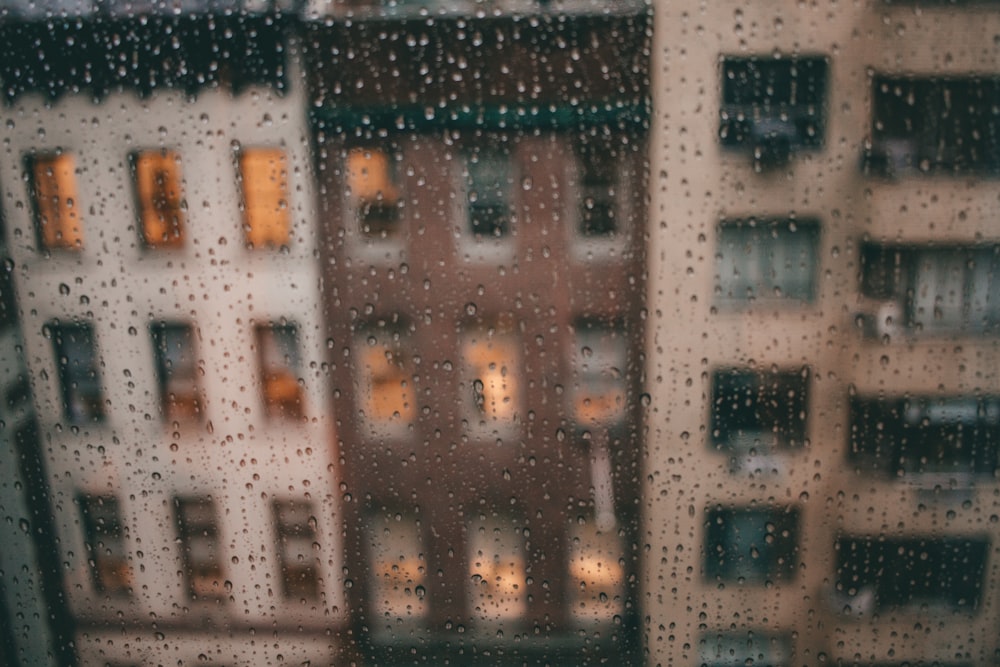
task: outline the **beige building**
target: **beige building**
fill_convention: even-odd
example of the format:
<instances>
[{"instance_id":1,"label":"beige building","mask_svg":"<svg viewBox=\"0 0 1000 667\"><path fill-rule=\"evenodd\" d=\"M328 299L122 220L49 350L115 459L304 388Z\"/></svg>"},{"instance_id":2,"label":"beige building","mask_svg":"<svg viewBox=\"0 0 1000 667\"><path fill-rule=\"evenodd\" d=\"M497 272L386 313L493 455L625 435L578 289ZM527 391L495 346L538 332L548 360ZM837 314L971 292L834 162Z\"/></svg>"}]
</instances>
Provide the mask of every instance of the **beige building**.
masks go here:
<instances>
[{"instance_id":1,"label":"beige building","mask_svg":"<svg viewBox=\"0 0 1000 667\"><path fill-rule=\"evenodd\" d=\"M648 545L643 602L650 664L913 664L992 665L1000 661L1000 613L997 458L1000 298L997 114L1000 16L989 3L667 3L655 4L652 60L651 185L647 356L648 426L642 538Z\"/></svg>"},{"instance_id":2,"label":"beige building","mask_svg":"<svg viewBox=\"0 0 1000 667\"><path fill-rule=\"evenodd\" d=\"M132 69L111 74L93 66L91 89L22 90L2 108L1 206L24 333L23 359L30 374L63 581L78 662L83 665L328 663L335 648L330 632L344 613L335 465L324 366L313 183L304 87L295 42L265 16L224 19L152 17L148 33L129 17L65 28L79 44L92 40ZM202 58L206 42L235 56L222 70ZM129 29L141 47L133 50L127 39L117 53L104 32ZM170 40L174 61L165 66L152 55L160 39ZM165 84L154 91L144 89L151 81ZM54 41L67 36L50 28Z\"/></svg>"}]
</instances>

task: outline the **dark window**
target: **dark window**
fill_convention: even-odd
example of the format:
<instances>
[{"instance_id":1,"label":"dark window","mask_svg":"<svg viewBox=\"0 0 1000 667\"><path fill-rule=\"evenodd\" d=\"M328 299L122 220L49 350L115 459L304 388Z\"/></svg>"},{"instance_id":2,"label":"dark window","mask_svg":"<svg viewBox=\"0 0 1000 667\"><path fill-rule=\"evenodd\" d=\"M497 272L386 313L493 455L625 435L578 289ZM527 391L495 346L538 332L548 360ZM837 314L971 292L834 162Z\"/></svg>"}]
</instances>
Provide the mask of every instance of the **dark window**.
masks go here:
<instances>
[{"instance_id":1,"label":"dark window","mask_svg":"<svg viewBox=\"0 0 1000 667\"><path fill-rule=\"evenodd\" d=\"M125 537L118 500L113 496L84 496L78 498L82 516L86 545L92 578L96 589L102 592L118 595L129 595L132 585L132 569L129 564L126 551Z\"/></svg>"},{"instance_id":2,"label":"dark window","mask_svg":"<svg viewBox=\"0 0 1000 667\"><path fill-rule=\"evenodd\" d=\"M758 167L784 163L793 149L820 147L823 143L827 64L824 57L775 58L768 56L754 57L724 57L722 61L722 100L720 138L724 146L743 146L752 150Z\"/></svg>"},{"instance_id":3,"label":"dark window","mask_svg":"<svg viewBox=\"0 0 1000 667\"><path fill-rule=\"evenodd\" d=\"M708 512L705 541L705 573L708 578L726 582L743 582L757 584L779 580L788 580L795 576L798 547L798 511L793 508L771 509L727 508L715 508Z\"/></svg>"},{"instance_id":4,"label":"dark window","mask_svg":"<svg viewBox=\"0 0 1000 667\"><path fill-rule=\"evenodd\" d=\"M1000 397L952 397L931 398L851 398L851 459L863 468L890 474L955 473L992 475L997 467L997 456L1000 443Z\"/></svg>"},{"instance_id":5,"label":"dark window","mask_svg":"<svg viewBox=\"0 0 1000 667\"><path fill-rule=\"evenodd\" d=\"M73 323L69 324L51 323L45 327L53 343L61 389L64 415L68 421L76 424L103 420L104 416L104 401L98 366L93 327L88 323Z\"/></svg>"},{"instance_id":6,"label":"dark window","mask_svg":"<svg viewBox=\"0 0 1000 667\"><path fill-rule=\"evenodd\" d=\"M626 360L627 342L621 326L616 323L605 323L599 320L584 318L576 322L574 329L573 367L577 376L571 394L573 415L578 425L584 428L592 428L599 425L610 426L620 423L626 412L626 388L627 364Z\"/></svg>"},{"instance_id":7,"label":"dark window","mask_svg":"<svg viewBox=\"0 0 1000 667\"><path fill-rule=\"evenodd\" d=\"M789 299L808 301L815 299L818 258L819 224L815 221L774 220L751 219L724 221L719 228L718 251L716 257L718 275L716 293L723 301L748 302L757 299Z\"/></svg>"},{"instance_id":8,"label":"dark window","mask_svg":"<svg viewBox=\"0 0 1000 667\"><path fill-rule=\"evenodd\" d=\"M864 244L861 255L861 290L864 296L877 302L864 317L868 334L884 335L903 330L910 332L945 333L957 332L990 333L1000 330L1000 245L973 247L948 247L890 246L875 244Z\"/></svg>"},{"instance_id":9,"label":"dark window","mask_svg":"<svg viewBox=\"0 0 1000 667\"><path fill-rule=\"evenodd\" d=\"M193 327L188 323L162 322L151 325L151 331L156 359L157 375L160 389L161 407L164 418L168 420L191 420L200 418L201 410L201 401L197 378L198 368L195 350Z\"/></svg>"},{"instance_id":10,"label":"dark window","mask_svg":"<svg viewBox=\"0 0 1000 667\"><path fill-rule=\"evenodd\" d=\"M873 112L871 149L867 159L867 167L873 172L891 176L913 171L928 173L959 173L1000 174L1000 77L937 78L933 77L891 77L878 75L873 80Z\"/></svg>"},{"instance_id":11,"label":"dark window","mask_svg":"<svg viewBox=\"0 0 1000 667\"><path fill-rule=\"evenodd\" d=\"M619 162L616 154L607 142L591 140L577 146L577 161L579 173L579 233L585 237L605 237L613 235L619 229L616 191L619 178Z\"/></svg>"},{"instance_id":12,"label":"dark window","mask_svg":"<svg viewBox=\"0 0 1000 667\"><path fill-rule=\"evenodd\" d=\"M711 418L713 443L718 448L742 455L752 451L763 454L775 448L800 446L805 443L807 433L808 391L810 375L808 368L794 370L758 371L747 369L720 369L713 373Z\"/></svg>"},{"instance_id":13,"label":"dark window","mask_svg":"<svg viewBox=\"0 0 1000 667\"><path fill-rule=\"evenodd\" d=\"M836 586L839 593L858 603L863 598L875 609L909 607L927 605L971 612L979 607L982 590L982 582L989 545L985 540L963 537L923 539L919 538L843 537L836 542L837 563Z\"/></svg>"},{"instance_id":14,"label":"dark window","mask_svg":"<svg viewBox=\"0 0 1000 667\"><path fill-rule=\"evenodd\" d=\"M178 535L189 593L192 599L204 599L221 598L225 595L223 566L220 553L218 520L213 499L205 497L174 498L178 528Z\"/></svg>"},{"instance_id":15,"label":"dark window","mask_svg":"<svg viewBox=\"0 0 1000 667\"><path fill-rule=\"evenodd\" d=\"M512 180L510 154L506 147L485 145L476 147L466 155L466 176L468 219L469 231L477 237L484 238L503 237L510 233L512 211L510 197Z\"/></svg>"},{"instance_id":16,"label":"dark window","mask_svg":"<svg viewBox=\"0 0 1000 667\"><path fill-rule=\"evenodd\" d=\"M256 330L261 369L262 392L266 411L269 417L283 418L300 418L303 413L303 389L300 383L300 371L299 346L297 328L294 324L276 324L258 326Z\"/></svg>"},{"instance_id":17,"label":"dark window","mask_svg":"<svg viewBox=\"0 0 1000 667\"><path fill-rule=\"evenodd\" d=\"M0 257L0 332L17 323L18 317L17 300L14 292L13 275L13 263L5 258ZM0 227L0 235L4 230Z\"/></svg>"},{"instance_id":18,"label":"dark window","mask_svg":"<svg viewBox=\"0 0 1000 667\"><path fill-rule=\"evenodd\" d=\"M316 520L313 514L311 502L303 501L274 501L273 508L277 531L277 540L284 595L287 598L313 600L319 597L318 547L316 541Z\"/></svg>"}]
</instances>

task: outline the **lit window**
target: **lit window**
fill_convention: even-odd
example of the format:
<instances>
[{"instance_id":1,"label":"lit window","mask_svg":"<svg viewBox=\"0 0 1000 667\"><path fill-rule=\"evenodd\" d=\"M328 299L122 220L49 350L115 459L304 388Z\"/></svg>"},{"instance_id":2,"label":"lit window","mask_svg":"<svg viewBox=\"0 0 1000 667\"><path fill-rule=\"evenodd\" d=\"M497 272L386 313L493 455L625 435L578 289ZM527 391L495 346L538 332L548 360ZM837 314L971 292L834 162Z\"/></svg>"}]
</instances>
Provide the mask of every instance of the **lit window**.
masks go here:
<instances>
[{"instance_id":1,"label":"lit window","mask_svg":"<svg viewBox=\"0 0 1000 667\"><path fill-rule=\"evenodd\" d=\"M988 333L1000 330L1000 245L976 247L931 247L866 244L862 246L862 269L861 292L875 302L870 313L864 315L869 333L882 337L899 331L937 333L963 332L974 333Z\"/></svg>"},{"instance_id":2,"label":"lit window","mask_svg":"<svg viewBox=\"0 0 1000 667\"><path fill-rule=\"evenodd\" d=\"M578 622L609 623L618 615L623 614L625 609L624 594L625 573L623 559L623 543L616 530L600 531L594 521L582 522L574 521L568 532L569 541L568 552L569 571L567 597L567 603L570 614Z\"/></svg>"},{"instance_id":3,"label":"lit window","mask_svg":"<svg viewBox=\"0 0 1000 667\"><path fill-rule=\"evenodd\" d=\"M128 562L125 543L125 535L120 514L118 499L113 496L96 496L80 495L78 499L83 522L83 526L92 579L98 591L114 595L129 595L132 585L132 569Z\"/></svg>"},{"instance_id":4,"label":"lit window","mask_svg":"<svg viewBox=\"0 0 1000 667\"><path fill-rule=\"evenodd\" d=\"M407 342L408 338L401 327L392 323L382 322L368 329L359 336L357 346L359 361L359 410L375 425L405 425L412 422L416 413L415 397L409 360L410 352Z\"/></svg>"},{"instance_id":5,"label":"lit window","mask_svg":"<svg viewBox=\"0 0 1000 667\"><path fill-rule=\"evenodd\" d=\"M224 596L224 576L218 536L218 520L213 500L205 497L174 498L179 540L182 551L182 558L190 596L194 599L205 599L220 598Z\"/></svg>"},{"instance_id":6,"label":"lit window","mask_svg":"<svg viewBox=\"0 0 1000 667\"><path fill-rule=\"evenodd\" d=\"M718 370L713 373L711 420L712 424L712 440L716 447L737 455L766 454L776 448L800 446L805 442L808 407L809 370L804 368L797 370L757 371L746 369L730 369Z\"/></svg>"},{"instance_id":7,"label":"lit window","mask_svg":"<svg viewBox=\"0 0 1000 667\"><path fill-rule=\"evenodd\" d=\"M469 232L477 238L498 238L508 235L511 230L512 209L510 199L510 192L512 180L510 155L507 151L496 148L478 147L466 156L466 182Z\"/></svg>"},{"instance_id":8,"label":"lit window","mask_svg":"<svg viewBox=\"0 0 1000 667\"><path fill-rule=\"evenodd\" d=\"M414 516L404 513L382 511L370 516L367 528L368 545L371 568L371 578L369 586L370 603L373 614L379 623L379 629L390 633L395 632L399 623L417 623L425 619L428 612L426 597L427 571L420 532L420 524Z\"/></svg>"},{"instance_id":9,"label":"lit window","mask_svg":"<svg viewBox=\"0 0 1000 667\"><path fill-rule=\"evenodd\" d=\"M75 165L73 155L65 154L36 156L30 160L38 236L41 244L48 249L80 249L82 245L82 226L75 174Z\"/></svg>"},{"instance_id":10,"label":"lit window","mask_svg":"<svg viewBox=\"0 0 1000 667\"><path fill-rule=\"evenodd\" d=\"M152 150L139 153L134 156L134 162L136 189L140 212L140 221L143 241L148 248L170 248L183 246L184 240L184 228L185 224L179 163L179 156L171 151Z\"/></svg>"},{"instance_id":11,"label":"lit window","mask_svg":"<svg viewBox=\"0 0 1000 667\"><path fill-rule=\"evenodd\" d=\"M827 61L821 57L727 57L722 60L722 101L720 135L722 143L727 146L745 146L752 150L756 167L776 166L786 162L793 149L820 147L823 143Z\"/></svg>"},{"instance_id":12,"label":"lit window","mask_svg":"<svg viewBox=\"0 0 1000 667\"><path fill-rule=\"evenodd\" d=\"M618 328L606 325L597 321L586 319L577 323L575 330L574 365L577 375L577 381L572 392L573 410L578 425L585 427L600 425L612 425L621 421L625 410L626 344L623 332Z\"/></svg>"},{"instance_id":13,"label":"lit window","mask_svg":"<svg viewBox=\"0 0 1000 667\"><path fill-rule=\"evenodd\" d=\"M381 149L369 147L352 148L347 155L346 170L348 193L352 208L355 213L358 228L364 236L372 238L382 238L394 235L399 228L402 199L393 155Z\"/></svg>"},{"instance_id":14,"label":"lit window","mask_svg":"<svg viewBox=\"0 0 1000 667\"><path fill-rule=\"evenodd\" d=\"M781 667L791 664L791 643L787 637L771 635L765 632L750 630L743 633L728 632L706 635L699 641L700 667L743 667L750 665Z\"/></svg>"},{"instance_id":15,"label":"lit window","mask_svg":"<svg viewBox=\"0 0 1000 667\"><path fill-rule=\"evenodd\" d=\"M279 546L279 563L282 575L284 597L291 599L315 600L319 595L319 570L318 549L316 541L316 520L312 512L312 506L310 502L290 501L274 501L273 508L277 532L277 542Z\"/></svg>"},{"instance_id":16,"label":"lit window","mask_svg":"<svg viewBox=\"0 0 1000 667\"><path fill-rule=\"evenodd\" d=\"M798 551L798 511L792 508L769 510L716 508L709 511L705 539L705 571L707 577L721 581L760 584L793 578L796 568L795 558Z\"/></svg>"},{"instance_id":17,"label":"lit window","mask_svg":"<svg viewBox=\"0 0 1000 667\"><path fill-rule=\"evenodd\" d=\"M508 518L480 516L479 520L469 527L468 561L470 584L468 589L470 609L474 618L485 622L516 621L524 617L527 611L526 570L526 559L523 530Z\"/></svg>"},{"instance_id":18,"label":"lit window","mask_svg":"<svg viewBox=\"0 0 1000 667\"><path fill-rule=\"evenodd\" d=\"M1000 397L949 396L945 397L871 398L853 397L851 401L851 457L854 462L867 469L893 475L908 474L957 474L965 476L975 474L992 476L997 468L1000 443Z\"/></svg>"},{"instance_id":19,"label":"lit window","mask_svg":"<svg viewBox=\"0 0 1000 667\"><path fill-rule=\"evenodd\" d=\"M904 538L847 536L836 542L836 588L838 593L845 596L855 610L868 612L889 608L911 608L926 605L955 611L976 612L981 600L986 561L991 546L986 540L962 537L924 538L913 536Z\"/></svg>"},{"instance_id":20,"label":"lit window","mask_svg":"<svg viewBox=\"0 0 1000 667\"><path fill-rule=\"evenodd\" d=\"M303 413L303 391L300 382L300 362L297 327L293 324L270 324L256 327L257 343L260 357L262 390L265 408L269 417L300 418Z\"/></svg>"},{"instance_id":21,"label":"lit window","mask_svg":"<svg viewBox=\"0 0 1000 667\"><path fill-rule=\"evenodd\" d=\"M577 161L579 173L580 189L578 232L585 237L607 237L616 233L619 229L616 201L616 189L618 178L618 165L616 156L607 143L596 140L584 143L577 147Z\"/></svg>"},{"instance_id":22,"label":"lit window","mask_svg":"<svg viewBox=\"0 0 1000 667\"><path fill-rule=\"evenodd\" d=\"M1000 174L1000 119L996 113L1000 102L1000 78L971 76L951 78L877 75L873 82L872 146L866 160L869 171L888 176L896 176L911 172L936 173L971 173Z\"/></svg>"},{"instance_id":23,"label":"lit window","mask_svg":"<svg viewBox=\"0 0 1000 667\"><path fill-rule=\"evenodd\" d=\"M517 420L520 412L520 388L517 340L509 334L483 329L467 335L462 347L470 385L473 410L476 422L488 425L496 423L511 424Z\"/></svg>"},{"instance_id":24,"label":"lit window","mask_svg":"<svg viewBox=\"0 0 1000 667\"><path fill-rule=\"evenodd\" d=\"M290 221L287 162L285 152L277 148L247 148L239 152L239 170L244 209L244 221L247 243L253 248L275 247L288 247L290 239Z\"/></svg>"},{"instance_id":25,"label":"lit window","mask_svg":"<svg viewBox=\"0 0 1000 667\"><path fill-rule=\"evenodd\" d=\"M64 414L67 420L76 424L102 420L104 416L104 403L92 324L86 323L77 323L67 324L51 323L45 328L52 340L56 359L62 397Z\"/></svg>"},{"instance_id":26,"label":"lit window","mask_svg":"<svg viewBox=\"0 0 1000 667\"><path fill-rule=\"evenodd\" d=\"M194 341L194 330L190 324L173 322L154 323L150 328L154 347L163 416L168 420L190 420L199 418L201 413L201 403L197 377L198 369Z\"/></svg>"},{"instance_id":27,"label":"lit window","mask_svg":"<svg viewBox=\"0 0 1000 667\"><path fill-rule=\"evenodd\" d=\"M716 293L722 300L738 303L762 299L791 299L809 302L815 298L818 250L819 226L815 221L773 220L757 220L752 219L727 221L719 226L718 252L716 256L718 273Z\"/></svg>"}]
</instances>

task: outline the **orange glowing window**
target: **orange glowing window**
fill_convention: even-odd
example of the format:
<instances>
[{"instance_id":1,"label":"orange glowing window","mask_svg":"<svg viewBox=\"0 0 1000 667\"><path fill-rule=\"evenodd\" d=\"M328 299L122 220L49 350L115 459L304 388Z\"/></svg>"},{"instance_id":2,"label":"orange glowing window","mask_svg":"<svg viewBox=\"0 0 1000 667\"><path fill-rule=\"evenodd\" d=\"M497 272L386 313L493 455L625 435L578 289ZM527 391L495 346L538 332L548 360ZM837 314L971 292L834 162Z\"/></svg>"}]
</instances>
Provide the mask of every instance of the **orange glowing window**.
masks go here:
<instances>
[{"instance_id":1,"label":"orange glowing window","mask_svg":"<svg viewBox=\"0 0 1000 667\"><path fill-rule=\"evenodd\" d=\"M284 150L274 148L252 148L241 151L239 158L239 167L244 207L244 222L247 242L252 248L277 247L288 246L290 238L290 218L288 200L288 183L287 162Z\"/></svg>"},{"instance_id":2,"label":"orange glowing window","mask_svg":"<svg viewBox=\"0 0 1000 667\"><path fill-rule=\"evenodd\" d=\"M297 328L294 324L271 324L257 327L257 340L260 357L262 390L265 408L268 416L274 418L300 418L303 413L303 404L302 387L299 382L300 367Z\"/></svg>"},{"instance_id":3,"label":"orange glowing window","mask_svg":"<svg viewBox=\"0 0 1000 667\"><path fill-rule=\"evenodd\" d=\"M368 336L362 342L360 352L363 379L362 408L370 420L383 423L390 422L407 423L413 420L415 413L414 395L407 369L402 343L398 334L388 331L379 331Z\"/></svg>"},{"instance_id":4,"label":"orange glowing window","mask_svg":"<svg viewBox=\"0 0 1000 667\"><path fill-rule=\"evenodd\" d=\"M74 157L68 154L35 157L31 164L39 240L44 247L50 249L69 249L73 250L82 248L82 229L76 185Z\"/></svg>"},{"instance_id":5,"label":"orange glowing window","mask_svg":"<svg viewBox=\"0 0 1000 667\"><path fill-rule=\"evenodd\" d=\"M482 332L470 337L464 342L464 357L470 380L475 411L479 417L487 422L514 422L519 412L519 381L516 365L518 357L516 343L512 336L502 334L492 335L488 332Z\"/></svg>"},{"instance_id":6,"label":"orange glowing window","mask_svg":"<svg viewBox=\"0 0 1000 667\"><path fill-rule=\"evenodd\" d=\"M156 150L139 153L135 156L134 161L137 195L139 203L142 237L146 246L152 248L170 248L183 246L184 240L184 219L179 158L174 152Z\"/></svg>"}]
</instances>

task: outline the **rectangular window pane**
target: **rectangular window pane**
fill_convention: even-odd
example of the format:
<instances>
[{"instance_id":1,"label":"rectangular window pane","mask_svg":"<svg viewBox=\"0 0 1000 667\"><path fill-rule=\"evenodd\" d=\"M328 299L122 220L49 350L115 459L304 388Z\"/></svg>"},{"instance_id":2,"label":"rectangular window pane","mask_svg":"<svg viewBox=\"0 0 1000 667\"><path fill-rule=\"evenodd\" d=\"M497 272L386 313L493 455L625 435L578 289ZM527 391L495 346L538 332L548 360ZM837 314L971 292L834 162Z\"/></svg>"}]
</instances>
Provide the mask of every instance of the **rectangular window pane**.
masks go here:
<instances>
[{"instance_id":1,"label":"rectangular window pane","mask_svg":"<svg viewBox=\"0 0 1000 667\"><path fill-rule=\"evenodd\" d=\"M133 155L142 240L148 248L172 248L184 246L185 218L183 206L179 156L173 151L150 150Z\"/></svg>"},{"instance_id":2,"label":"rectangular window pane","mask_svg":"<svg viewBox=\"0 0 1000 667\"><path fill-rule=\"evenodd\" d=\"M924 605L956 611L975 612L979 607L989 543L982 539L960 537L946 538L901 538L843 537L836 542L836 588L856 611L871 611L892 608L904 608Z\"/></svg>"},{"instance_id":3,"label":"rectangular window pane","mask_svg":"<svg viewBox=\"0 0 1000 667\"><path fill-rule=\"evenodd\" d=\"M791 508L769 510L741 509L713 509L709 511L706 532L705 561L706 577L722 581L760 584L779 580L788 580L795 576L798 547L798 511Z\"/></svg>"},{"instance_id":4,"label":"rectangular window pane","mask_svg":"<svg viewBox=\"0 0 1000 667\"><path fill-rule=\"evenodd\" d=\"M620 422L625 411L626 345L624 333L620 328L595 320L585 319L579 321L575 328L575 345L573 349L573 363L576 374L576 380L572 392L573 412L578 423L583 426L610 425Z\"/></svg>"},{"instance_id":5,"label":"rectangular window pane","mask_svg":"<svg viewBox=\"0 0 1000 667\"><path fill-rule=\"evenodd\" d=\"M94 336L93 326L88 323L76 323L68 324L50 323L46 328L52 340L55 353L65 419L76 424L103 420L105 414L104 402Z\"/></svg>"},{"instance_id":6,"label":"rectangular window pane","mask_svg":"<svg viewBox=\"0 0 1000 667\"><path fill-rule=\"evenodd\" d=\"M356 340L358 384L360 388L358 409L378 431L388 428L394 430L412 423L416 415L416 407L410 358L411 348L405 326L397 322L379 322L372 326L363 328Z\"/></svg>"},{"instance_id":7,"label":"rectangular window pane","mask_svg":"<svg viewBox=\"0 0 1000 667\"><path fill-rule=\"evenodd\" d=\"M395 155L384 149L373 147L357 147L350 150L347 155L346 166L347 194L360 231L364 236L372 238L385 238L397 233L400 225L402 200Z\"/></svg>"},{"instance_id":8,"label":"rectangular window pane","mask_svg":"<svg viewBox=\"0 0 1000 667\"><path fill-rule=\"evenodd\" d=\"M481 238L497 238L509 234L512 213L510 197L512 179L510 157L508 150L480 145L466 156L466 181L469 231L475 236Z\"/></svg>"},{"instance_id":9,"label":"rectangular window pane","mask_svg":"<svg viewBox=\"0 0 1000 667\"><path fill-rule=\"evenodd\" d=\"M718 272L716 293L723 301L748 302L758 299L787 299L811 301L815 298L818 257L819 225L815 221L763 220L748 219L723 222L719 228L718 250L716 255Z\"/></svg>"},{"instance_id":10,"label":"rectangular window pane","mask_svg":"<svg viewBox=\"0 0 1000 667\"><path fill-rule=\"evenodd\" d=\"M277 531L277 539L284 597L291 599L316 600L319 596L319 569L318 546L316 542L316 521L311 503L307 501L274 501L273 509Z\"/></svg>"},{"instance_id":11,"label":"rectangular window pane","mask_svg":"<svg viewBox=\"0 0 1000 667\"><path fill-rule=\"evenodd\" d=\"M36 156L30 159L38 235L41 243L46 249L80 249L82 245L82 225L75 173L75 161L72 155L63 153L58 155L48 155Z\"/></svg>"},{"instance_id":12,"label":"rectangular window pane","mask_svg":"<svg viewBox=\"0 0 1000 667\"><path fill-rule=\"evenodd\" d=\"M257 326L256 330L261 369L261 384L264 404L268 417L299 419L303 414L303 388L300 382L300 366L298 332L295 324L273 324Z\"/></svg>"},{"instance_id":13,"label":"rectangular window pane","mask_svg":"<svg viewBox=\"0 0 1000 667\"><path fill-rule=\"evenodd\" d=\"M244 208L244 222L247 242L251 248L288 247L290 240L290 215L288 195L288 176L285 152L278 148L245 148L239 154L240 179Z\"/></svg>"},{"instance_id":14,"label":"rectangular window pane","mask_svg":"<svg viewBox=\"0 0 1000 667\"><path fill-rule=\"evenodd\" d=\"M591 140L579 145L576 152L580 192L578 232L585 237L605 237L613 235L618 229L616 198L616 191L619 178L617 156L606 141Z\"/></svg>"},{"instance_id":15,"label":"rectangular window pane","mask_svg":"<svg viewBox=\"0 0 1000 667\"><path fill-rule=\"evenodd\" d=\"M405 512L381 511L371 515L368 520L367 533L371 573L369 587L370 605L379 630L392 633L397 631L399 624L411 624L423 622L429 610L426 601L427 569L421 536L421 525L413 515Z\"/></svg>"},{"instance_id":16,"label":"rectangular window pane","mask_svg":"<svg viewBox=\"0 0 1000 667\"><path fill-rule=\"evenodd\" d=\"M805 368L799 370L759 371L744 369L724 369L713 372L712 404L711 411L712 439L716 447L740 454L751 452L766 453L775 447L789 447L800 446L805 443L808 406L809 370Z\"/></svg>"},{"instance_id":17,"label":"rectangular window pane","mask_svg":"<svg viewBox=\"0 0 1000 667\"><path fill-rule=\"evenodd\" d=\"M625 573L623 561L624 550L622 541L616 530L600 531L593 520L585 522L574 522L568 532L569 543L568 547L569 575L567 583L567 607L573 619L579 622L609 623L618 615L623 614L625 609Z\"/></svg>"},{"instance_id":18,"label":"rectangular window pane","mask_svg":"<svg viewBox=\"0 0 1000 667\"><path fill-rule=\"evenodd\" d=\"M205 497L174 498L178 528L178 535L189 593L192 599L206 599L221 598L225 596L223 564L221 557L218 533L218 520L213 499Z\"/></svg>"},{"instance_id":19,"label":"rectangular window pane","mask_svg":"<svg viewBox=\"0 0 1000 667\"><path fill-rule=\"evenodd\" d=\"M129 595L132 587L132 570L129 564L125 544L125 536L117 498L113 496L82 496L78 497L92 579L97 590L111 595Z\"/></svg>"},{"instance_id":20,"label":"rectangular window pane","mask_svg":"<svg viewBox=\"0 0 1000 667\"><path fill-rule=\"evenodd\" d=\"M480 621L490 623L517 621L527 613L526 564L523 530L511 518L482 516L469 527L468 549L469 587L469 608L473 617Z\"/></svg>"},{"instance_id":21,"label":"rectangular window pane","mask_svg":"<svg viewBox=\"0 0 1000 667\"><path fill-rule=\"evenodd\" d=\"M188 420L199 419L201 415L201 403L198 379L198 366L192 325L178 322L161 322L150 326L156 360L157 374L160 388L161 408L164 420Z\"/></svg>"},{"instance_id":22,"label":"rectangular window pane","mask_svg":"<svg viewBox=\"0 0 1000 667\"><path fill-rule=\"evenodd\" d=\"M469 396L471 400L473 425L487 426L503 426L515 423L520 413L520 384L517 339L509 334L484 329L466 334L463 343L463 355L467 372Z\"/></svg>"}]
</instances>

